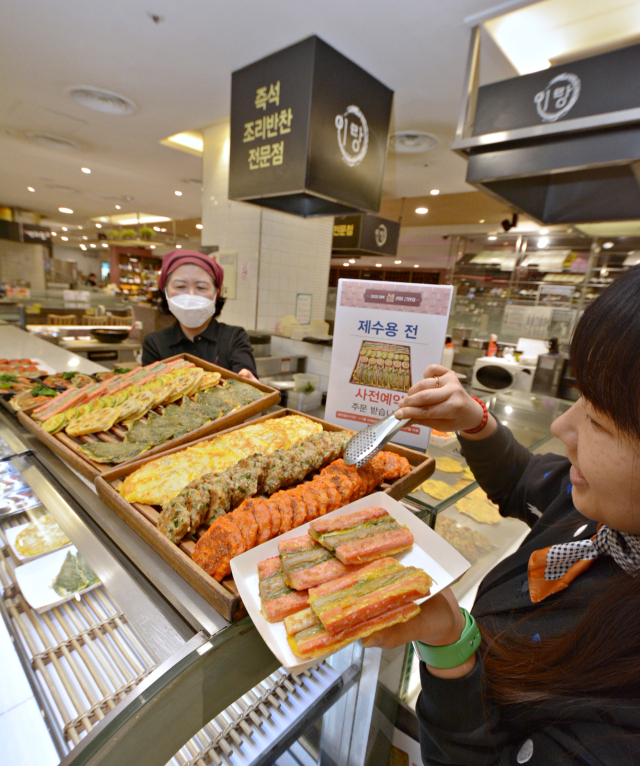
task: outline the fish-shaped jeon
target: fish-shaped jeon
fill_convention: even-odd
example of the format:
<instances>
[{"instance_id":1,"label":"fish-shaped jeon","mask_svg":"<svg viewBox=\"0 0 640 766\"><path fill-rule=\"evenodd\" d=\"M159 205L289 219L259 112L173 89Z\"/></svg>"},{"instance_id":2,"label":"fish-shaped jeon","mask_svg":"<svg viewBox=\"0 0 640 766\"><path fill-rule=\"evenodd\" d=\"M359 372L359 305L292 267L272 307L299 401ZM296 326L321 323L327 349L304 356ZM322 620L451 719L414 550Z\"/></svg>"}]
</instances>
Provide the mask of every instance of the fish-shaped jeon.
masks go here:
<instances>
[{"instance_id":1,"label":"fish-shaped jeon","mask_svg":"<svg viewBox=\"0 0 640 766\"><path fill-rule=\"evenodd\" d=\"M360 564L398 553L411 547L414 542L413 534L405 527L401 525L382 507L373 507L342 516L316 519L310 522L309 535L346 565Z\"/></svg>"},{"instance_id":2,"label":"fish-shaped jeon","mask_svg":"<svg viewBox=\"0 0 640 766\"><path fill-rule=\"evenodd\" d=\"M261 610L263 615L268 622L277 622L305 608L308 603L308 595L306 591L295 591L285 583L282 572L280 560L277 556L258 563L259 587L262 606Z\"/></svg>"}]
</instances>

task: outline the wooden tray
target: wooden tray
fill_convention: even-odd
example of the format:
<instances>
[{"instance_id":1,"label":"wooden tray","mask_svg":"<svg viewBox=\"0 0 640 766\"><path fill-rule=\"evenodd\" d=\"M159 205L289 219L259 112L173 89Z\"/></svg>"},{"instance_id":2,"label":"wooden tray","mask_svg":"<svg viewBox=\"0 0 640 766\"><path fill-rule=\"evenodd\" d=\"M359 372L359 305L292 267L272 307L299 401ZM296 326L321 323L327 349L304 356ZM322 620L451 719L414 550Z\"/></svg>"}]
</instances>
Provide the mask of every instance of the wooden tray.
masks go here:
<instances>
[{"instance_id":1,"label":"wooden tray","mask_svg":"<svg viewBox=\"0 0 640 766\"><path fill-rule=\"evenodd\" d=\"M267 395L179 437L172 439L144 453L145 457L149 456L156 457L160 454L203 437L207 437L236 425L279 403L280 399L279 391L266 385L249 381L230 371L189 354L180 354L163 361L182 358L208 371L220 372L222 379L235 379L249 384L266 393ZM86 478L92 481L97 476L113 470L114 466L95 462L78 451L77 447L90 442L101 441L122 442L126 431L120 424L107 431L79 437L72 437L61 431L54 435L47 433L38 421L34 420L28 412L17 412L18 420L44 444Z\"/></svg>"},{"instance_id":2,"label":"wooden tray","mask_svg":"<svg viewBox=\"0 0 640 766\"><path fill-rule=\"evenodd\" d=\"M246 614L231 576L220 584L192 561L191 556L195 543L191 540L184 540L178 545L173 544L157 529L158 507L139 503L129 503L120 495L118 490L123 480L131 473L157 456L145 456L121 465L95 478L95 485L100 497L124 520L211 605L227 620L236 620ZM411 472L391 484L382 484L382 489L393 498L399 499L405 496L433 474L436 461L423 453L394 444L386 444L385 449L407 458L412 467ZM345 428L291 409L282 409L251 421L251 425L290 415L300 415L321 424L324 431L341 431ZM164 451L165 455L206 440L201 438L179 448ZM236 426L218 434L236 430L243 426Z\"/></svg>"}]
</instances>

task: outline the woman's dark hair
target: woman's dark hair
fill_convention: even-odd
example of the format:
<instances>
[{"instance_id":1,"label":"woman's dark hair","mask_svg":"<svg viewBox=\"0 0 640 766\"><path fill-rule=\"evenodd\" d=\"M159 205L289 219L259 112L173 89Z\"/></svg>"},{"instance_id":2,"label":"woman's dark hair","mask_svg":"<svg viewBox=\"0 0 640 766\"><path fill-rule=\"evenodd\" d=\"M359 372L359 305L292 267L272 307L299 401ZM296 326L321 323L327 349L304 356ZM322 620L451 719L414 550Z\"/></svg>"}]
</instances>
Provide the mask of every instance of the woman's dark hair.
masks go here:
<instances>
[{"instance_id":1,"label":"woman's dark hair","mask_svg":"<svg viewBox=\"0 0 640 766\"><path fill-rule=\"evenodd\" d=\"M154 299L157 301L159 310L162 314L169 315L171 314L165 293L163 290L157 290L157 295ZM218 294L216 300L216 308L213 317L217 318L220 314L226 302L227 299Z\"/></svg>"},{"instance_id":2,"label":"woman's dark hair","mask_svg":"<svg viewBox=\"0 0 640 766\"><path fill-rule=\"evenodd\" d=\"M561 598L536 610L530 615L537 620L560 609L574 608L582 614L574 626L561 635L546 637L539 643L533 643L526 626L529 616L500 632L494 632L489 621L481 625L484 642L482 649L489 698L501 704L529 704L558 717L578 714L582 705L596 702L603 712L630 704L639 706L640 672L640 578L620 571L586 600L578 601L569 591ZM640 267L631 270L620 277L587 308L579 322L571 344L571 363L579 389L596 409L610 418L623 433L640 440Z\"/></svg>"}]
</instances>

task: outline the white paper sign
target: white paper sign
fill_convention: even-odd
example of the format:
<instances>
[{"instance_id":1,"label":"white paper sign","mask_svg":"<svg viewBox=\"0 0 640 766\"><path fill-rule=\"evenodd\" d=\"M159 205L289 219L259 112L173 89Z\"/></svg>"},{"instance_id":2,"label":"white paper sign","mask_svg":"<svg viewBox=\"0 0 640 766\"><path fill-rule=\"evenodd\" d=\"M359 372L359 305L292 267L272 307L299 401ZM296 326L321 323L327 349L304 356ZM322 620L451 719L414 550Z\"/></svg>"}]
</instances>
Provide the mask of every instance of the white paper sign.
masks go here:
<instances>
[{"instance_id":1,"label":"white paper sign","mask_svg":"<svg viewBox=\"0 0 640 766\"><path fill-rule=\"evenodd\" d=\"M441 362L453 288L445 286L340 279L338 289L331 367L325 414L327 420L354 430L361 430L394 411L411 386L423 378L424 369L431 364ZM430 429L415 424L404 429L393 441L424 449L428 447Z\"/></svg>"}]
</instances>

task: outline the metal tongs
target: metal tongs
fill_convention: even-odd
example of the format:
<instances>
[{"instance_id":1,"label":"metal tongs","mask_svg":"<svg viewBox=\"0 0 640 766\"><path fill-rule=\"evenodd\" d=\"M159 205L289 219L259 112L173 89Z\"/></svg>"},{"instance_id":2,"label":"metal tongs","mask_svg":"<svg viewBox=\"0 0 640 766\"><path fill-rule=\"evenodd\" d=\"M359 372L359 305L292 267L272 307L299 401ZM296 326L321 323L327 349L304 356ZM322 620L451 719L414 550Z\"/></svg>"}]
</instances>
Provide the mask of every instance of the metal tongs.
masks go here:
<instances>
[{"instance_id":1,"label":"metal tongs","mask_svg":"<svg viewBox=\"0 0 640 766\"><path fill-rule=\"evenodd\" d=\"M355 465L358 469L372 459L396 433L411 423L413 419L405 419L399 420L395 417L395 413L393 413L355 434L346 445L344 452L344 462L348 465Z\"/></svg>"}]
</instances>

